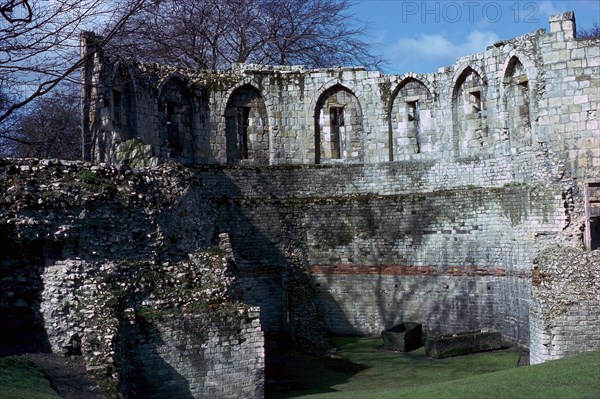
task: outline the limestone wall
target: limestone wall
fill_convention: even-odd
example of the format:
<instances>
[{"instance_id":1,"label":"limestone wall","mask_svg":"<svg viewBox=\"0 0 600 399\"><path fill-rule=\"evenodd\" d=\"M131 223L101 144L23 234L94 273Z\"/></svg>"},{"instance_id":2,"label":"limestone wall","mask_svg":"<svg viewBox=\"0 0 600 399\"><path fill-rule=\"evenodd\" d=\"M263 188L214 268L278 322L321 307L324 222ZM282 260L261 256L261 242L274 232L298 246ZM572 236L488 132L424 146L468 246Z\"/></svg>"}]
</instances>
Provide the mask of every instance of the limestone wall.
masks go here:
<instances>
[{"instance_id":1,"label":"limestone wall","mask_svg":"<svg viewBox=\"0 0 600 399\"><path fill-rule=\"evenodd\" d=\"M107 256L129 266L144 262L173 262L198 248L207 247L218 233L229 231L240 273L236 289L246 303L261 307L261 324L268 333L292 332L290 321L305 317L306 307L294 302L298 296L290 295L286 268L299 266L310 272L310 286L302 300L314 300L317 312L329 331L344 334L376 334L400 321L423 321L427 332L453 331L483 327L497 327L506 339L525 345L529 344L531 292L530 270L537 252L560 241L565 232L574 232L573 241L581 243L581 198L572 196L578 186L565 177L560 161L543 150L485 160L439 161L355 165L199 166L191 169L168 167L141 170L55 161L19 160L2 162L3 189L1 221L2 239L11 250L2 253L3 311L14 311L22 301L35 312L45 300L41 312L50 324L61 323L60 305L52 306L53 291L47 296L30 288L41 287L40 276L22 274L31 260L17 256L25 248L45 266L65 266L56 260L78 257L98 263ZM60 295L78 285L76 280L54 278L46 285ZM67 343L77 329L57 329ZM93 295L95 283L85 285ZM16 280L31 291L20 290Z\"/></svg>"},{"instance_id":2,"label":"limestone wall","mask_svg":"<svg viewBox=\"0 0 600 399\"><path fill-rule=\"evenodd\" d=\"M506 157L487 162L474 161L458 164L399 162L380 165L277 167L266 168L240 167L226 168L198 167L197 175L206 193L217 200L215 206L219 228L230 231L240 262L240 285L245 301L261 306L263 323L268 330L286 328L287 313L293 310L281 288L278 269L288 261L287 247L299 248L302 255L302 263L311 273L319 309L329 331L339 334L377 334L403 320L424 322L426 332L437 333L484 327L498 328L507 339L527 345L529 332L530 271L534 254L554 239L569 222L562 183L533 183L540 177L552 182L559 174L538 154L531 154L525 159ZM521 181L509 180L519 175Z\"/></svg>"},{"instance_id":3,"label":"limestone wall","mask_svg":"<svg viewBox=\"0 0 600 399\"><path fill-rule=\"evenodd\" d=\"M600 59L598 39L577 39L573 12L551 16L549 33L541 30L512 39L499 42L479 53L459 58L456 63L429 74L386 75L357 68L340 68L308 70L300 66L274 67L255 65L236 65L229 71L207 72L141 63L99 53L83 72L88 82L85 100L90 109L85 127L90 160L116 162L115 144L135 136L152 147L153 155L186 163L279 164L343 163L375 163L403 160L441 160L454 161L470 157L488 159L540 149L558 153L578 177L589 177L591 167L598 176L600 144L597 133L598 88ZM177 140L168 136L176 130ZM92 40L88 40L88 49L93 50Z\"/></svg>"},{"instance_id":4,"label":"limestone wall","mask_svg":"<svg viewBox=\"0 0 600 399\"><path fill-rule=\"evenodd\" d=\"M213 317L206 315L192 315L181 317L154 318L137 323L135 332L131 332L135 350L127 355L129 371L129 388L133 397L148 398L182 397L205 398L264 398L264 340L257 314L250 314L243 317L228 315Z\"/></svg>"},{"instance_id":5,"label":"limestone wall","mask_svg":"<svg viewBox=\"0 0 600 399\"><path fill-rule=\"evenodd\" d=\"M125 391L128 397L260 398L264 394L264 340L258 310L242 304L233 289L236 265L230 242L226 234L215 235L209 205L200 190L194 191L190 173L166 167L144 170L135 170L56 160L10 160L0 159L0 313L5 321L0 328L4 351L39 350L63 354L83 354L89 372L96 376L112 398Z\"/></svg>"}]
</instances>

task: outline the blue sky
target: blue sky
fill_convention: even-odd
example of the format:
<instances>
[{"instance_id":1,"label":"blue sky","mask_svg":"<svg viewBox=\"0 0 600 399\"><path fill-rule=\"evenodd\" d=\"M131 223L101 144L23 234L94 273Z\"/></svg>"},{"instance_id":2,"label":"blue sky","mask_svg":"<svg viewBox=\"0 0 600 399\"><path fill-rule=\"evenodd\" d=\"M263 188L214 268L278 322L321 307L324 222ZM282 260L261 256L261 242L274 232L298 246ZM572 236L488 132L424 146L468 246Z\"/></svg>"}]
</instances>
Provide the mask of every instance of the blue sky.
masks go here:
<instances>
[{"instance_id":1,"label":"blue sky","mask_svg":"<svg viewBox=\"0 0 600 399\"><path fill-rule=\"evenodd\" d=\"M400 74L408 72L424 73L435 72L438 68L453 64L457 57L483 51L488 46L501 39L508 39L543 28L549 31L548 16L566 11L575 11L577 27L591 27L595 21L600 23L600 0L534 1L501 0L491 1L474 1L372 0L357 0L352 9L358 19L371 22L371 37L369 41L373 42L373 52L384 56L390 62L384 69L385 73Z\"/></svg>"}]
</instances>

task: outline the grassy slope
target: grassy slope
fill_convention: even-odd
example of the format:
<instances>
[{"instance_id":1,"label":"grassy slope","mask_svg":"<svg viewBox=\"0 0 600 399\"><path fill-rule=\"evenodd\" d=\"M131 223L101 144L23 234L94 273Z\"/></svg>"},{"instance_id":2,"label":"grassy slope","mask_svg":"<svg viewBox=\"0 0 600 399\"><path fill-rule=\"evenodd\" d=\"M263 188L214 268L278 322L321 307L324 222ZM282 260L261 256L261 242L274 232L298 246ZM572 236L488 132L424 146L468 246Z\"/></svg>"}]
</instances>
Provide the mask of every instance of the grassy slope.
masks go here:
<instances>
[{"instance_id":1,"label":"grassy slope","mask_svg":"<svg viewBox=\"0 0 600 399\"><path fill-rule=\"evenodd\" d=\"M0 399L60 399L56 392L52 389L48 381L38 367L27 361L3 356L0 360Z\"/></svg>"},{"instance_id":2,"label":"grassy slope","mask_svg":"<svg viewBox=\"0 0 600 399\"><path fill-rule=\"evenodd\" d=\"M405 398L415 399L474 398L559 398L600 399L600 350L576 357L529 367L516 369L518 354L509 351L491 352L438 360L430 359L425 356L422 349L408 354L387 353L380 350L381 339L344 339L339 341L342 359L326 367L307 358L298 357L294 375L310 389L304 391L270 394L268 398L370 399Z\"/></svg>"},{"instance_id":3,"label":"grassy slope","mask_svg":"<svg viewBox=\"0 0 600 399\"><path fill-rule=\"evenodd\" d=\"M468 398L479 399L519 399L523 398L534 399L558 398L565 399L600 399L600 350L538 365L516 369L517 354L509 351L494 352L437 360L427 358L421 349L407 354L396 354L380 351L380 339L366 339L346 338L338 340L341 350L341 358L324 364L303 356L295 356L294 364L295 377L308 386L308 390L269 395L268 398L353 399L429 399ZM55 399L60 398L52 389L40 370L29 362L8 357L0 358L0 399Z\"/></svg>"}]
</instances>

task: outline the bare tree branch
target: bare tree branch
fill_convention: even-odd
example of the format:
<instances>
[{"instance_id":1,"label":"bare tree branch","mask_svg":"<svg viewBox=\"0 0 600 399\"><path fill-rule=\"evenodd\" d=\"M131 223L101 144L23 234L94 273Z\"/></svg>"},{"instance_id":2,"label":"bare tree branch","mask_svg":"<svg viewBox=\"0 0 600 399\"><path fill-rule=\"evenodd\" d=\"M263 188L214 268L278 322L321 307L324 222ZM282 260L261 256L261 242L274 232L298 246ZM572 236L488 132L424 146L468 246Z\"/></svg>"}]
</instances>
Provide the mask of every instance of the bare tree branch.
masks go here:
<instances>
[{"instance_id":1,"label":"bare tree branch","mask_svg":"<svg viewBox=\"0 0 600 399\"><path fill-rule=\"evenodd\" d=\"M15 142L13 151L15 156L26 157L76 159L81 157L81 130L79 91L77 85L62 85L60 91L55 91L37 101L34 107L18 117L13 125L13 131L8 138Z\"/></svg>"},{"instance_id":2,"label":"bare tree branch","mask_svg":"<svg viewBox=\"0 0 600 399\"><path fill-rule=\"evenodd\" d=\"M17 1L8 1L5 5L0 5L0 13L5 20L9 23L27 22L31 22L33 16L32 13L32 9L27 0Z\"/></svg>"},{"instance_id":3,"label":"bare tree branch","mask_svg":"<svg viewBox=\"0 0 600 399\"><path fill-rule=\"evenodd\" d=\"M2 91L12 100L0 110L0 124L4 123L14 113L55 88L58 84L76 74L85 61L79 54L79 33L83 30L103 27L99 33L104 38L100 48L110 41L129 19L143 8L148 0L116 0L110 3L99 0L60 0L31 2L22 0L5 2L0 8L0 75L3 84Z\"/></svg>"},{"instance_id":4,"label":"bare tree branch","mask_svg":"<svg viewBox=\"0 0 600 399\"><path fill-rule=\"evenodd\" d=\"M188 67L213 70L227 68L232 62L282 64L304 64L310 67L322 67L338 65L359 65L378 68L384 63L381 58L370 53L371 45L365 41L370 27L350 14L352 3L347 0L158 0L132 19L132 24L120 34L112 44L120 52L143 60L177 64Z\"/></svg>"}]
</instances>

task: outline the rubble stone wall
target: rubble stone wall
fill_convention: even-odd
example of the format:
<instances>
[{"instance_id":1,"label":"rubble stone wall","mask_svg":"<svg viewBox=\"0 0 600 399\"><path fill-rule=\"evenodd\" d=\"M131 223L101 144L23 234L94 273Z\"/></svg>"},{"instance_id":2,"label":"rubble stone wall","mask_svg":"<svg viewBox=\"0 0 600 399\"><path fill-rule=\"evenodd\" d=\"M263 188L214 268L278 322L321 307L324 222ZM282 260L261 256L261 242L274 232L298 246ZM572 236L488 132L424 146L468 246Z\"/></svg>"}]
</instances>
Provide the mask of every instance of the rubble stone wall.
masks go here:
<instances>
[{"instance_id":1,"label":"rubble stone wall","mask_svg":"<svg viewBox=\"0 0 600 399\"><path fill-rule=\"evenodd\" d=\"M377 334L401 321L421 321L429 334L494 327L508 340L527 346L531 339L532 357L540 361L597 343L595 335L578 334L569 342L574 323L598 320L589 285L578 285L582 306L568 305L564 313L552 314L552 303L569 296L546 297L530 278L534 258L548 246L581 246L584 221L583 182L600 178L600 140L597 120L600 56L597 39L575 39L574 15L567 13L550 18L551 32L539 31L493 45L483 52L458 59L457 63L431 74L392 76L356 68L309 70L299 67L235 66L231 71L205 72L146 64L97 52L83 70L85 158L102 164L73 163L47 160L0 160L0 241L0 311L13 330L21 319L34 326L60 324L51 292L43 293L43 271L59 273L66 259L93 265L166 265L163 272L172 277L171 266L198 250L211 248L220 233L230 233L239 272L236 289L245 303L260 307L260 324L267 333L293 332L295 320L309 320L303 311L314 308L330 332L344 334ZM290 296L287 272L292 265L309 273L310 288ZM56 337L41 337L54 347L64 346L79 330L56 325ZM60 296L79 286L75 274L72 279L49 278ZM175 338L183 321L175 318L156 328ZM171 160L195 166L188 168L169 162L150 169L131 169L125 158L143 166ZM107 334L111 338L94 344L111 349L123 337ZM161 349L148 355L157 360L168 342L148 344ZM129 325L124 306L116 320ZM198 386L198 395L209 394L213 386ZM92 37L87 36L85 51L94 51ZM581 266L574 262L567 273L577 273ZM300 307L296 299L315 302ZM126 147L135 147L136 156L127 153ZM81 287L96 292L92 282ZM224 332L223 346L232 337Z\"/></svg>"},{"instance_id":2,"label":"rubble stone wall","mask_svg":"<svg viewBox=\"0 0 600 399\"><path fill-rule=\"evenodd\" d=\"M227 235L214 233L210 206L201 190L195 190L190 172L166 167L142 170L85 164L81 162L30 159L12 160L0 159L0 313L7 322L0 326L0 337L7 348L30 350L34 340L39 346L34 349L63 354L83 354L89 372L98 378L111 397L126 391L128 397L261 398L264 390L264 341L258 310L241 303L232 286L235 279L235 258ZM162 371L172 370L161 377L159 384L135 384L136 378L150 378L153 382ZM140 336L140 328L150 333ZM199 334L202 325L206 334Z\"/></svg>"},{"instance_id":3,"label":"rubble stone wall","mask_svg":"<svg viewBox=\"0 0 600 399\"><path fill-rule=\"evenodd\" d=\"M600 258L597 251L585 252L576 248L556 247L542 252L535 260L535 265L539 268L541 276L535 280L532 292L532 300L530 324L530 362L534 364L595 349L600 347Z\"/></svg>"}]
</instances>

